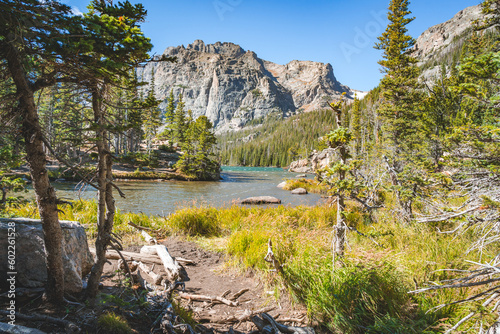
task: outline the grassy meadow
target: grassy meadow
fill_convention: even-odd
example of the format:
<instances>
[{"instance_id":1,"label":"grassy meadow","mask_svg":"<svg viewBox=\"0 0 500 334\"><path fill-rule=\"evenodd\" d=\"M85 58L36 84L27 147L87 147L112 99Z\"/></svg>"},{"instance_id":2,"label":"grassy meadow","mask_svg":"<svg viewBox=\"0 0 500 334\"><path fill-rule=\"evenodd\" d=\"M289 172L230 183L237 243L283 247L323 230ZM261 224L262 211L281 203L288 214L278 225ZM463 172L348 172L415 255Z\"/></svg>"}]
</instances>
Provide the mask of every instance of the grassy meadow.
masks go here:
<instances>
[{"instance_id":1,"label":"grassy meadow","mask_svg":"<svg viewBox=\"0 0 500 334\"><path fill-rule=\"evenodd\" d=\"M226 265L242 270L253 270L264 283L278 294L288 293L293 301L307 307L310 318L317 327L325 332L342 333L441 333L469 312L468 306L457 305L443 308L436 312L427 312L436 306L466 296L466 291L435 291L431 293L413 295L408 292L431 281L437 281L451 277L452 273L438 270L446 268L462 268L464 264L464 254L468 245L467 235L457 236L436 233L436 228L451 228L453 224L423 224L403 225L395 221L393 212L387 207L370 216L351 202L348 216L349 226L355 226L364 236L349 231L347 251L343 266L332 271L332 228L335 222L336 210L330 206L253 208L234 206L226 208L216 208L205 206L183 208L168 217L149 216L117 211L114 232L120 235L125 245L144 244L142 237L126 223L130 222L157 230L156 237L163 238L173 235L182 236L199 244L205 248L227 254L229 259ZM96 214L97 206L95 202L79 201L70 206L63 206L60 219L78 221L86 226L89 239L93 242L96 232ZM6 208L2 216L39 217L34 202ZM276 274L264 259L269 238L273 241L274 253L283 266L283 275ZM469 254L467 259L474 260L474 254Z\"/></svg>"}]
</instances>

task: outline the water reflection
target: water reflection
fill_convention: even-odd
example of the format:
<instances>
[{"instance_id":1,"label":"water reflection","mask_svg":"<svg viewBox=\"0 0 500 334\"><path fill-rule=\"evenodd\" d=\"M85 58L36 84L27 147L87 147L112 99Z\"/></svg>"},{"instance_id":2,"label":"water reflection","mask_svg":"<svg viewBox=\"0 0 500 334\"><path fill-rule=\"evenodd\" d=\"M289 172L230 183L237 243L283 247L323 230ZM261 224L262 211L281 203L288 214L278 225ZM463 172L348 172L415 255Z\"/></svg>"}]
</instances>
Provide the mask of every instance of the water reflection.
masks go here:
<instances>
[{"instance_id":1,"label":"water reflection","mask_svg":"<svg viewBox=\"0 0 500 334\"><path fill-rule=\"evenodd\" d=\"M130 212L142 212L149 215L166 215L180 208L188 206L206 204L218 207L229 206L236 200L254 196L273 196L282 200L283 205L315 205L321 201L320 196L315 194L301 195L293 195L289 192L275 187L285 179L295 178L296 174L276 168L227 167L223 169L221 182L191 182L173 181L161 182L147 181L117 182L117 184L126 195L125 199L121 198L116 194L116 203L118 210ZM97 198L95 188L87 187L81 191L75 190L76 184L72 183L56 183L55 187L59 197L72 200Z\"/></svg>"}]
</instances>

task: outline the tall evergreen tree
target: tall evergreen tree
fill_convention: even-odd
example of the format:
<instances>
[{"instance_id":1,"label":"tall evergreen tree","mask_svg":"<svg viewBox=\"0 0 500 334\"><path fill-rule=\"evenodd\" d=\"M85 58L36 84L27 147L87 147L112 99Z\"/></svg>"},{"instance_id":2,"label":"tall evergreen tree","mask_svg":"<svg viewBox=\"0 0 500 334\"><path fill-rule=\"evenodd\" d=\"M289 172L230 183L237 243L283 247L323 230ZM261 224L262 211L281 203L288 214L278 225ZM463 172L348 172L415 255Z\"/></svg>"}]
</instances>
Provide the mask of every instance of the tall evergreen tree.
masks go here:
<instances>
[{"instance_id":1,"label":"tall evergreen tree","mask_svg":"<svg viewBox=\"0 0 500 334\"><path fill-rule=\"evenodd\" d=\"M161 125L161 113L158 107L160 101L157 100L155 96L155 88L154 71L154 67L152 67L150 89L148 94L145 100L145 108L143 112L144 133L146 141L146 145L148 154L152 153L151 152L153 140L157 134L158 130Z\"/></svg>"},{"instance_id":2,"label":"tall evergreen tree","mask_svg":"<svg viewBox=\"0 0 500 334\"><path fill-rule=\"evenodd\" d=\"M64 283L62 239L62 231L59 223L57 206L59 202L54 189L50 183L46 166L47 159L44 146L45 139L40 124L34 97L37 91L55 84L61 68L65 63L61 59L66 60L67 50L63 47L67 30L73 26L76 20L71 16L69 7L56 1L43 1L22 0L18 1L0 1L0 70L2 77L12 83L14 94L1 97L9 101L0 115L7 123L13 119L19 123L24 142L27 162L29 166L43 228L47 258L48 281L46 290L49 301L60 305L64 300Z\"/></svg>"},{"instance_id":3,"label":"tall evergreen tree","mask_svg":"<svg viewBox=\"0 0 500 334\"><path fill-rule=\"evenodd\" d=\"M176 107L174 95L173 90L170 90L169 96L167 98L167 104L165 112L165 133L167 137L170 141L170 144L172 144L173 126Z\"/></svg>"},{"instance_id":4,"label":"tall evergreen tree","mask_svg":"<svg viewBox=\"0 0 500 334\"><path fill-rule=\"evenodd\" d=\"M408 161L417 150L417 146L421 141L419 137L421 127L417 102L419 94L418 89L418 78L419 70L416 65L417 61L410 53L411 49L416 42L408 33L406 26L415 19L407 16L412 13L408 8L410 0L391 0L388 15L389 23L384 33L378 39L375 48L383 51L383 59L379 61L385 75L380 84L384 100L378 110L384 122L383 128L390 150L386 156L386 159L395 191L404 216L409 219L413 218L412 203L416 195L415 183L412 179L412 172L405 170Z\"/></svg>"},{"instance_id":5,"label":"tall evergreen tree","mask_svg":"<svg viewBox=\"0 0 500 334\"><path fill-rule=\"evenodd\" d=\"M175 111L173 125L173 132L172 137L173 141L182 146L185 141L185 133L187 129L186 117L184 107L185 109L185 104L183 100L183 96L184 95L180 94Z\"/></svg>"}]
</instances>

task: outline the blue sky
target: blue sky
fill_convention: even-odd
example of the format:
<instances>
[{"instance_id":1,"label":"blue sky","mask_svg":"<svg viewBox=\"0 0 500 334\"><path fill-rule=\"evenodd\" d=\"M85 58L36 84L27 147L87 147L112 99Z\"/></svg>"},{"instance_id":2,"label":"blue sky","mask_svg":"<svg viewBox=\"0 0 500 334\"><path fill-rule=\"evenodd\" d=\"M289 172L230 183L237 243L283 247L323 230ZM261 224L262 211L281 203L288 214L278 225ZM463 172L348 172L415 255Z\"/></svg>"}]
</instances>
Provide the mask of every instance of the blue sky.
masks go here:
<instances>
[{"instance_id":1,"label":"blue sky","mask_svg":"<svg viewBox=\"0 0 500 334\"><path fill-rule=\"evenodd\" d=\"M238 43L243 49L255 51L260 58L284 65L292 60L309 60L332 64L337 79L342 83L359 90L368 90L376 86L381 78L380 67L377 62L381 57L381 52L372 48L377 38L385 29L387 23L386 16L389 0L353 0L349 1L331 0L175 0L142 0L148 12L147 22L143 26L146 35L151 38L154 45L154 53L161 54L167 46L187 45L198 39L202 39L205 43L224 42ZM466 7L479 4L481 0L412 0L410 7L416 19L408 26L410 34L416 38L429 27L447 20ZM89 1L85 0L63 0L62 2L84 11Z\"/></svg>"}]
</instances>

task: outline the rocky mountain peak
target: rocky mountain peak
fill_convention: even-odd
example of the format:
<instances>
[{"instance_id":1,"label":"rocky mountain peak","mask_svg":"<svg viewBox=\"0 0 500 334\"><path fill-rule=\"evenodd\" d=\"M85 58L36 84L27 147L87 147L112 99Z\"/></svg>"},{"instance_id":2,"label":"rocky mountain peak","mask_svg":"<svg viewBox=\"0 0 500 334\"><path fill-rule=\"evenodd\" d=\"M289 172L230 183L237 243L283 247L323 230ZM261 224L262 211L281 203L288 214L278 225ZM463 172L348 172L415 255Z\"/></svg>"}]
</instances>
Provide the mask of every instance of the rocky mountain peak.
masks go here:
<instances>
[{"instance_id":1,"label":"rocky mountain peak","mask_svg":"<svg viewBox=\"0 0 500 334\"><path fill-rule=\"evenodd\" d=\"M192 50L207 53L220 54L235 58L245 54L245 50L238 45L233 43L228 42L220 43L222 42L217 42L213 44L206 44L201 40L195 40L193 43L188 45L186 49L188 50Z\"/></svg>"},{"instance_id":2,"label":"rocky mountain peak","mask_svg":"<svg viewBox=\"0 0 500 334\"><path fill-rule=\"evenodd\" d=\"M308 111L327 107L327 103L345 92L351 97L354 93L350 88L340 84L336 79L331 65L309 61L292 61L284 66L260 59L255 52L245 50L236 44L226 42L222 43L206 44L200 39L186 46L168 47L163 54L176 57L178 62L172 63L165 62L148 64L145 68L138 69L138 75L144 82L151 82L152 69L155 77L155 94L158 99L166 99L172 89L176 97L182 92L186 106L186 110L191 109L195 117L206 115L215 126L218 132L237 130L253 120L262 120L271 113L286 117L304 111ZM165 102L159 107L165 107Z\"/></svg>"}]
</instances>

